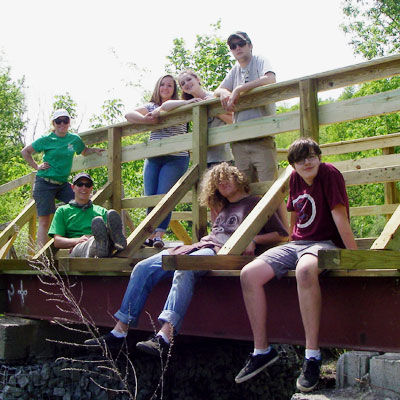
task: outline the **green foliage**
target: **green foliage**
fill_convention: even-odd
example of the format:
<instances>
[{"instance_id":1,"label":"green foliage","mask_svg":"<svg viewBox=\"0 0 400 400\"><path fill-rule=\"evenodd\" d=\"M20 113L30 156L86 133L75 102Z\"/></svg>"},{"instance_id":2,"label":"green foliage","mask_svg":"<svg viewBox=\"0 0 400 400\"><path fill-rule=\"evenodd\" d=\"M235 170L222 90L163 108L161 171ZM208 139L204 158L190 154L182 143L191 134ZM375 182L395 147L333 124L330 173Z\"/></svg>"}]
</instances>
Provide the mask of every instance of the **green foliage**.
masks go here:
<instances>
[{"instance_id":1,"label":"green foliage","mask_svg":"<svg viewBox=\"0 0 400 400\"><path fill-rule=\"evenodd\" d=\"M111 99L105 100L101 107L102 111L100 115L93 115L89 120L91 128L97 128L110 125L113 125L123 120L123 115L122 110L124 106L121 99Z\"/></svg>"},{"instance_id":2,"label":"green foliage","mask_svg":"<svg viewBox=\"0 0 400 400\"><path fill-rule=\"evenodd\" d=\"M1 150L0 155L0 184L3 184L22 175L30 170L26 163L22 159L20 152L23 146L23 134L26 128L26 123L25 114L26 108L25 104L24 79L15 81L10 77L10 67L3 67L0 63L0 146ZM6 202L2 209L11 207L10 203Z\"/></svg>"},{"instance_id":3,"label":"green foliage","mask_svg":"<svg viewBox=\"0 0 400 400\"><path fill-rule=\"evenodd\" d=\"M69 93L69 92L64 93L66 94L59 95L55 95L54 98L53 107L52 105L53 110L52 112L58 109L66 109L69 113L71 117L71 119L75 119L77 116L77 104L73 99Z\"/></svg>"},{"instance_id":4,"label":"green foliage","mask_svg":"<svg viewBox=\"0 0 400 400\"><path fill-rule=\"evenodd\" d=\"M183 38L178 38L174 39L171 54L166 58L170 61L166 65L166 71L174 75L178 75L183 70L188 69L192 69L198 73L206 90L215 90L225 77L228 71L232 68L234 61L225 40L216 35L221 28L221 22L219 19L216 24L212 24L213 32L212 34L197 35L193 51L188 49Z\"/></svg>"},{"instance_id":5,"label":"green foliage","mask_svg":"<svg viewBox=\"0 0 400 400\"><path fill-rule=\"evenodd\" d=\"M351 44L356 54L360 54L367 59L371 59L378 56L383 56L398 53L400 46L400 2L397 0L344 0L344 4L343 11L347 22L341 25L344 32L351 35Z\"/></svg>"},{"instance_id":6,"label":"green foliage","mask_svg":"<svg viewBox=\"0 0 400 400\"><path fill-rule=\"evenodd\" d=\"M26 122L24 115L26 110L24 88L24 78L14 81L12 79L10 75L10 67L6 68L0 65L0 138L2 150L3 149L8 146L19 146L23 145L23 134L26 128Z\"/></svg>"}]
</instances>

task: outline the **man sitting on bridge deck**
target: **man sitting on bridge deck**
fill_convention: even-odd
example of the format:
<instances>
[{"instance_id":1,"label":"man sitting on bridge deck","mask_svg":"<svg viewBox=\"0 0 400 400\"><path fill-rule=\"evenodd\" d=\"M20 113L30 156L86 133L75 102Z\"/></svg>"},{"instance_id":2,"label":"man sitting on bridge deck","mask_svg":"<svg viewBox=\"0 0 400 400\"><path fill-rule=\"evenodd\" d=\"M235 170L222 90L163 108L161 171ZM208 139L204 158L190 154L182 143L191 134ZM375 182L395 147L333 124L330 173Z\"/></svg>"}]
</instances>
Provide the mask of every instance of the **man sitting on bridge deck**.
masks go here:
<instances>
[{"instance_id":1,"label":"man sitting on bridge deck","mask_svg":"<svg viewBox=\"0 0 400 400\"><path fill-rule=\"evenodd\" d=\"M84 343L98 346L100 342L105 343L110 348L121 348L130 326L136 326L141 312L148 296L155 285L161 280L169 277L173 277L172 285L163 310L159 316L159 321L162 326L160 331L148 340L136 344L137 348L152 355L158 355L167 352L173 335L178 333L193 294L195 283L199 277L205 275L208 271L179 270L175 271L163 270L162 265L162 256L170 254L209 255L215 255L252 210L259 200L259 196L249 196L249 185L245 177L236 167L230 166L226 163L221 163L206 172L202 181L200 197L201 204L208 207L217 212L211 214L216 216L212 228L212 232L193 245L185 245L169 250L165 250L136 264L133 270L120 309L114 314L118 321L113 330L100 338L89 339ZM278 215L274 214L259 233L255 236L246 249L244 254L253 255L257 245L267 245L271 246L288 239L288 234Z\"/></svg>"},{"instance_id":2,"label":"man sitting on bridge deck","mask_svg":"<svg viewBox=\"0 0 400 400\"><path fill-rule=\"evenodd\" d=\"M48 235L54 238L54 247L64 249L70 249L70 257L97 257L102 258L112 256L114 250L120 251L126 248L127 242L123 232L123 227L121 219L117 211L113 210L108 210L103 207L92 204L90 199L93 188L93 180L89 174L85 173L79 173L73 179L72 187L75 197L69 204L59 207L56 211L49 230Z\"/></svg>"},{"instance_id":3,"label":"man sitting on bridge deck","mask_svg":"<svg viewBox=\"0 0 400 400\"><path fill-rule=\"evenodd\" d=\"M333 249L337 247L357 249L349 221L349 205L343 176L333 165L321 162L321 151L317 143L309 138L301 138L291 144L288 154L288 161L294 168L290 181L287 208L291 213L291 242L269 249L243 268L241 272L241 282L245 303L253 334L255 349L250 355L244 367L235 379L238 384L251 378L276 361L279 357L277 351L268 345L267 332L267 303L264 285L275 277L279 279L290 270L296 270L297 287L301 314L306 338L306 349L303 369L297 381L297 389L306 392L311 391L318 384L321 361L321 356L318 339L321 309L321 293L319 284L318 251L322 249Z\"/></svg>"}]
</instances>

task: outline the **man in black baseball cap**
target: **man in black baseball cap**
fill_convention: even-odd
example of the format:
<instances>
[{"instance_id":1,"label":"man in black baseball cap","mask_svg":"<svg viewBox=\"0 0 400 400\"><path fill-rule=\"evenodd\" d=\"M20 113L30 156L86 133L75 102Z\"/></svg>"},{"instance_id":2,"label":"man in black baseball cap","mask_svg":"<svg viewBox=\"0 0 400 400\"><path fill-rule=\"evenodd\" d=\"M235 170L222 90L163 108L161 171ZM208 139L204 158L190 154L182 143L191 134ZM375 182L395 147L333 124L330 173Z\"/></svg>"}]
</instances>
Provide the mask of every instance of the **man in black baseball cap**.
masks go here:
<instances>
[{"instance_id":1,"label":"man in black baseball cap","mask_svg":"<svg viewBox=\"0 0 400 400\"><path fill-rule=\"evenodd\" d=\"M237 62L222 82L215 92L216 97L220 97L223 108L229 112L234 112L234 123L276 114L274 103L259 107L236 111L236 105L241 96L250 90L263 85L271 84L276 82L275 73L267 59L258 55L253 55L253 45L247 33L242 31L237 31L228 36L227 43ZM232 150L236 166L246 175L250 182L261 181L270 181L277 178L277 161L275 141L271 135L257 139L245 140L232 143Z\"/></svg>"},{"instance_id":2,"label":"man in black baseball cap","mask_svg":"<svg viewBox=\"0 0 400 400\"><path fill-rule=\"evenodd\" d=\"M93 188L93 179L89 174L82 172L74 176L72 187L75 197L66 205L62 206L57 209L48 232L49 236L54 237L54 244L56 248L69 249L71 257L109 257L113 255L114 251L120 251L126 248L127 242L123 232L123 226L120 216L116 210L108 210L103 207L93 204L90 199Z\"/></svg>"}]
</instances>

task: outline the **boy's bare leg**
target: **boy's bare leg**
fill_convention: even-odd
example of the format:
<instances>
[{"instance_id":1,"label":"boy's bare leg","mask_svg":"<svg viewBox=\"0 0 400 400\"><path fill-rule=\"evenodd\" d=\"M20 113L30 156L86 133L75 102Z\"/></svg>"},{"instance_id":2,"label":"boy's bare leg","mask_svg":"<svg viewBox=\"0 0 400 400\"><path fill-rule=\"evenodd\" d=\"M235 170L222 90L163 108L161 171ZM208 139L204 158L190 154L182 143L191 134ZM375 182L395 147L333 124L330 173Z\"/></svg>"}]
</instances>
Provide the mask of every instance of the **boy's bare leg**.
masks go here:
<instances>
[{"instance_id":1,"label":"boy's bare leg","mask_svg":"<svg viewBox=\"0 0 400 400\"><path fill-rule=\"evenodd\" d=\"M243 267L240 277L243 295L246 308L253 334L255 348L260 349L264 349L268 347L266 319L267 317L267 306L266 297L264 289L264 285L275 276L274 272L270 265L261 260L257 259Z\"/></svg>"},{"instance_id":2,"label":"boy's bare leg","mask_svg":"<svg viewBox=\"0 0 400 400\"><path fill-rule=\"evenodd\" d=\"M319 349L319 332L321 309L322 300L321 299L321 293L319 281L319 277L318 260L316 256L310 254L306 254L300 258L296 268L296 273L297 285L300 309L306 338L306 348L309 349L315 350Z\"/></svg>"}]
</instances>

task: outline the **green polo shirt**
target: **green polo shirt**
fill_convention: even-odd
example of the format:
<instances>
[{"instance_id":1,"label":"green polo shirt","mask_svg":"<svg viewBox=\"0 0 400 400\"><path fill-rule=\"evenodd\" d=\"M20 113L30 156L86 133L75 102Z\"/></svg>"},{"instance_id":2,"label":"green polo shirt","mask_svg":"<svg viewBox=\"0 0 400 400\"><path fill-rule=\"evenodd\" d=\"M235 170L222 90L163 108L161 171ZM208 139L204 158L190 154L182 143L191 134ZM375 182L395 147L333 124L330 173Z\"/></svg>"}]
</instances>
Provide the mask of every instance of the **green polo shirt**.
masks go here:
<instances>
[{"instance_id":1,"label":"green polo shirt","mask_svg":"<svg viewBox=\"0 0 400 400\"><path fill-rule=\"evenodd\" d=\"M68 238L78 238L84 235L92 235L91 226L92 220L97 216L101 216L106 223L107 219L107 209L97 205L93 205L85 209L79 208L68 204L58 208L55 213L48 234L49 236L54 237L54 235L59 235Z\"/></svg>"},{"instance_id":2,"label":"green polo shirt","mask_svg":"<svg viewBox=\"0 0 400 400\"><path fill-rule=\"evenodd\" d=\"M49 163L50 169L40 170L37 172L37 176L52 179L61 182L67 182L71 171L74 154L79 154L84 150L85 145L79 135L69 132L63 137L59 137L53 132L36 140L32 144L33 149L37 152L44 152L43 161Z\"/></svg>"}]
</instances>

